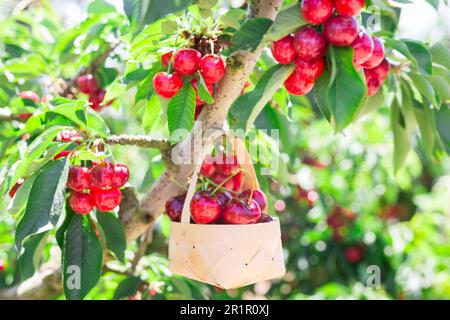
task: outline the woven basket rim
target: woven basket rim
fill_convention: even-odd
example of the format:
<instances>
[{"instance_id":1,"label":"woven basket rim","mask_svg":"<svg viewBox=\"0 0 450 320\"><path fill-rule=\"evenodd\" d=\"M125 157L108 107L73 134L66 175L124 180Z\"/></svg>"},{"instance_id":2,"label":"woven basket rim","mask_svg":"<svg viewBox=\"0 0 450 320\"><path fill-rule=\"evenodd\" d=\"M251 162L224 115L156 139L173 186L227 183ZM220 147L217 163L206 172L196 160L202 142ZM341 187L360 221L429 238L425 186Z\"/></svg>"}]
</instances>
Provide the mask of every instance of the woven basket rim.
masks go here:
<instances>
[{"instance_id":1,"label":"woven basket rim","mask_svg":"<svg viewBox=\"0 0 450 320\"><path fill-rule=\"evenodd\" d=\"M188 225L192 227L193 228L204 229L209 228L213 229L226 228L261 228L266 227L266 228L275 224L279 226L279 222L280 222L278 217L271 217L273 220L269 222L265 222L248 224L197 224L189 223L189 224L178 222L172 221L169 223L175 225L179 226Z\"/></svg>"}]
</instances>

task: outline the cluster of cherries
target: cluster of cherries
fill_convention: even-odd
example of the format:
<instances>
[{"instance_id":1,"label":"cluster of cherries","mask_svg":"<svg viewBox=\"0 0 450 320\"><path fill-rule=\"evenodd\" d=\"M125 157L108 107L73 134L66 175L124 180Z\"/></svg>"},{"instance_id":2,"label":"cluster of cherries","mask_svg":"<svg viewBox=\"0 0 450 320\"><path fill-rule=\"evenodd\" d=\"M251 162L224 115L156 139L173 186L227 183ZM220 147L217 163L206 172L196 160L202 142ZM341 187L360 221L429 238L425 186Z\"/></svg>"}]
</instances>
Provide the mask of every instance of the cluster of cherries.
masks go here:
<instances>
[{"instance_id":1,"label":"cluster of cherries","mask_svg":"<svg viewBox=\"0 0 450 320\"><path fill-rule=\"evenodd\" d=\"M219 54L207 54L202 57L201 53L197 50L192 48L183 48L173 52L167 52L161 56L161 62L163 66L173 70L173 72L158 72L153 79L153 84L155 92L160 96L167 99L172 99L183 86L183 77L188 77L196 92L196 113L198 114L205 102L200 99L197 88L198 84L198 79L195 75L198 71L204 80L210 94L213 95L214 89L213 85L219 82L225 74L226 68L225 63Z\"/></svg>"},{"instance_id":2,"label":"cluster of cherries","mask_svg":"<svg viewBox=\"0 0 450 320\"><path fill-rule=\"evenodd\" d=\"M99 84L96 78L91 74L87 73L79 76L76 81L77 82L78 90L82 93L89 95L89 101L90 105L94 110L99 111L103 109L103 107L109 106L112 104L113 100L103 103L106 92L104 89L100 88Z\"/></svg>"},{"instance_id":3,"label":"cluster of cherries","mask_svg":"<svg viewBox=\"0 0 450 320\"><path fill-rule=\"evenodd\" d=\"M111 211L119 205L121 201L122 195L119 189L125 185L129 178L129 171L126 165L120 164L115 165L107 161L103 161L95 164L92 168L81 166L70 166L67 184L67 188L72 190L69 201L70 205L74 212L81 215L85 215L90 213L94 207L103 212Z\"/></svg>"},{"instance_id":4,"label":"cluster of cherries","mask_svg":"<svg viewBox=\"0 0 450 320\"><path fill-rule=\"evenodd\" d=\"M380 39L359 31L358 24L354 16L360 13L365 4L365 0L302 0L301 11L305 20L314 26L303 27L293 35L289 35L277 41L272 44L272 54L275 60L282 64L295 63L295 70L283 84L289 93L296 95L303 95L309 93L314 86L314 82L322 73L325 67L324 55L328 44L335 46L351 46L354 51L353 62L357 70L364 69L366 83L368 90L366 95L370 96L376 93L388 76L389 64L384 57L384 46ZM321 26L322 32L317 30L317 26ZM335 9L337 14L334 14Z\"/></svg>"},{"instance_id":5,"label":"cluster of cherries","mask_svg":"<svg viewBox=\"0 0 450 320\"><path fill-rule=\"evenodd\" d=\"M254 188L248 188L242 191L244 185L242 171L235 156L228 156L224 155L219 157L205 159L200 172L203 180L209 180L217 187L198 191L194 195L190 203L191 222L199 224L245 224L260 223L272 221L272 219L269 215L262 213L267 208L267 200L266 196L262 190ZM166 213L172 221L179 222L181 218L182 209L186 198L186 194L169 199L166 203Z\"/></svg>"}]
</instances>

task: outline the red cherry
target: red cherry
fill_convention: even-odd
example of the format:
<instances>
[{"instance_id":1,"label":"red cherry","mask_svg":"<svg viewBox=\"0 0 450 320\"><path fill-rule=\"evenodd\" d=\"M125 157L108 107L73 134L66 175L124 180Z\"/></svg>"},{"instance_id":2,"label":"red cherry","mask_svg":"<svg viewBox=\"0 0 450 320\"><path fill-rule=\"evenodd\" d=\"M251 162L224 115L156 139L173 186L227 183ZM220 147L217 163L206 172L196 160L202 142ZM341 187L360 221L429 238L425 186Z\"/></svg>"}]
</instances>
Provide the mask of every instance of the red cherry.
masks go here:
<instances>
[{"instance_id":1,"label":"red cherry","mask_svg":"<svg viewBox=\"0 0 450 320\"><path fill-rule=\"evenodd\" d=\"M203 110L204 105L199 105L197 106L196 106L195 110L194 119L197 120L200 115L202 110Z\"/></svg>"},{"instance_id":2,"label":"red cherry","mask_svg":"<svg viewBox=\"0 0 450 320\"><path fill-rule=\"evenodd\" d=\"M91 74L83 74L85 75L81 75L76 79L79 91L86 94L91 95L95 94L98 91L99 87L98 83L95 77Z\"/></svg>"},{"instance_id":3,"label":"red cherry","mask_svg":"<svg viewBox=\"0 0 450 320\"><path fill-rule=\"evenodd\" d=\"M362 65L363 68L374 68L380 64L384 58L385 51L384 50L384 46L380 39L376 37L372 37L373 43L374 41L374 46L372 54L368 60L364 63Z\"/></svg>"},{"instance_id":4,"label":"red cherry","mask_svg":"<svg viewBox=\"0 0 450 320\"><path fill-rule=\"evenodd\" d=\"M243 179L244 179L244 173L241 171L239 171L232 177L233 187L230 189L237 192L239 192L241 191L243 187L245 187Z\"/></svg>"},{"instance_id":5,"label":"red cherry","mask_svg":"<svg viewBox=\"0 0 450 320\"><path fill-rule=\"evenodd\" d=\"M220 185L223 181L227 179L227 181L221 186L224 188L229 190L233 190L235 189L234 178L228 179L229 176L224 174L220 172L216 172L211 178L211 179L215 184Z\"/></svg>"},{"instance_id":6,"label":"red cherry","mask_svg":"<svg viewBox=\"0 0 450 320\"><path fill-rule=\"evenodd\" d=\"M351 45L353 47L354 51L354 55L353 60L356 65L360 65L364 63L369 59L372 54L374 47L374 43L371 37L365 33L364 32L360 32L357 37L353 42Z\"/></svg>"},{"instance_id":7,"label":"red cherry","mask_svg":"<svg viewBox=\"0 0 450 320\"><path fill-rule=\"evenodd\" d=\"M67 183L67 187L73 190L77 191L81 191L89 188L91 176L89 168L85 167L77 166L71 166L69 170L68 178Z\"/></svg>"},{"instance_id":8,"label":"red cherry","mask_svg":"<svg viewBox=\"0 0 450 320\"><path fill-rule=\"evenodd\" d=\"M283 64L287 64L291 63L294 59L296 54L294 48L294 40L292 36L288 35L281 39L272 43L272 49L271 47L272 54L275 60L280 63Z\"/></svg>"},{"instance_id":9,"label":"red cherry","mask_svg":"<svg viewBox=\"0 0 450 320\"><path fill-rule=\"evenodd\" d=\"M129 170L127 166L123 164L117 164L114 168L114 175L112 181L112 186L115 188L120 188L122 187L128 182L129 178Z\"/></svg>"},{"instance_id":10,"label":"red cherry","mask_svg":"<svg viewBox=\"0 0 450 320\"><path fill-rule=\"evenodd\" d=\"M35 103L39 103L40 101L40 99L36 92L30 91L23 91L19 93L18 96L23 99L26 99L34 101Z\"/></svg>"},{"instance_id":11,"label":"red cherry","mask_svg":"<svg viewBox=\"0 0 450 320\"><path fill-rule=\"evenodd\" d=\"M350 263L358 263L361 259L363 255L363 251L361 247L357 246L352 246L345 249L344 253L346 260Z\"/></svg>"},{"instance_id":12,"label":"red cherry","mask_svg":"<svg viewBox=\"0 0 450 320\"><path fill-rule=\"evenodd\" d=\"M222 216L225 223L232 224L247 224L254 223L260 219L262 213L260 208L256 201L252 199L248 200L248 202L240 199L232 199L226 205L223 210Z\"/></svg>"},{"instance_id":13,"label":"red cherry","mask_svg":"<svg viewBox=\"0 0 450 320\"><path fill-rule=\"evenodd\" d=\"M216 171L216 168L214 158L208 155L209 156L206 156L203 162L200 170L200 174L205 177L209 177L213 176Z\"/></svg>"},{"instance_id":14,"label":"red cherry","mask_svg":"<svg viewBox=\"0 0 450 320\"><path fill-rule=\"evenodd\" d=\"M69 203L73 211L78 214L83 215L89 214L92 210L94 206L94 201L92 195L88 193L74 192L70 195Z\"/></svg>"},{"instance_id":15,"label":"red cherry","mask_svg":"<svg viewBox=\"0 0 450 320\"><path fill-rule=\"evenodd\" d=\"M226 67L224 62L222 58L218 55L214 54L209 54L204 56L201 60L200 65L200 72L205 82L210 84L214 84L220 81L224 76L226 71Z\"/></svg>"},{"instance_id":16,"label":"red cherry","mask_svg":"<svg viewBox=\"0 0 450 320\"><path fill-rule=\"evenodd\" d=\"M253 189L253 193L252 193L252 189L248 189L246 190L240 194L240 198L245 199L249 199L251 194L252 194L252 198L254 200L257 202L261 210L264 211L267 205L267 199L265 194L262 190L258 189Z\"/></svg>"},{"instance_id":17,"label":"red cherry","mask_svg":"<svg viewBox=\"0 0 450 320\"><path fill-rule=\"evenodd\" d=\"M205 101L204 101L199 98L197 84L197 79L192 79L191 82L192 85L195 90L196 94L196 106L204 105L205 103ZM212 84L206 83L206 86L210 94L213 95L214 93L213 85Z\"/></svg>"},{"instance_id":18,"label":"red cherry","mask_svg":"<svg viewBox=\"0 0 450 320\"><path fill-rule=\"evenodd\" d=\"M251 84L249 81L246 81L242 90L241 91L241 95L242 95L244 94L246 90Z\"/></svg>"},{"instance_id":19,"label":"red cherry","mask_svg":"<svg viewBox=\"0 0 450 320\"><path fill-rule=\"evenodd\" d=\"M160 57L162 66L168 66L170 62L170 60L172 57L173 52L171 51L168 52L163 54L162 53L161 59Z\"/></svg>"},{"instance_id":20,"label":"red cherry","mask_svg":"<svg viewBox=\"0 0 450 320\"><path fill-rule=\"evenodd\" d=\"M4 271L6 268L6 264L4 260L0 258L0 273Z\"/></svg>"},{"instance_id":21,"label":"red cherry","mask_svg":"<svg viewBox=\"0 0 450 320\"><path fill-rule=\"evenodd\" d=\"M153 79L153 84L155 92L162 97L169 99L171 98L182 88L183 84L182 78L177 74L169 74L165 72L158 72Z\"/></svg>"},{"instance_id":22,"label":"red cherry","mask_svg":"<svg viewBox=\"0 0 450 320\"><path fill-rule=\"evenodd\" d=\"M382 83L381 84L380 80L375 78L371 79L366 78L367 94L367 96L371 96L375 94L379 89L380 88Z\"/></svg>"},{"instance_id":23,"label":"red cherry","mask_svg":"<svg viewBox=\"0 0 450 320\"><path fill-rule=\"evenodd\" d=\"M61 141L65 142L76 141L80 139L81 137L79 133L76 130L72 129L64 129L59 132L58 133L56 137L56 141Z\"/></svg>"},{"instance_id":24,"label":"red cherry","mask_svg":"<svg viewBox=\"0 0 450 320\"><path fill-rule=\"evenodd\" d=\"M19 188L23 183L24 181L23 179L19 179L11 189L10 188L9 195L12 199L13 198Z\"/></svg>"},{"instance_id":25,"label":"red cherry","mask_svg":"<svg viewBox=\"0 0 450 320\"><path fill-rule=\"evenodd\" d=\"M119 205L121 201L122 195L119 189L115 188L105 190L93 187L91 192L92 192L94 198L94 202L97 209L103 212L111 211Z\"/></svg>"},{"instance_id":26,"label":"red cherry","mask_svg":"<svg viewBox=\"0 0 450 320\"><path fill-rule=\"evenodd\" d=\"M19 119L23 122L25 122L34 114L30 113L20 113L22 114L18 114Z\"/></svg>"},{"instance_id":27,"label":"red cherry","mask_svg":"<svg viewBox=\"0 0 450 320\"><path fill-rule=\"evenodd\" d=\"M234 173L236 169L238 169L239 168L237 156L235 155L222 154L216 158L216 162L217 170L223 174L223 175L228 176Z\"/></svg>"},{"instance_id":28,"label":"red cherry","mask_svg":"<svg viewBox=\"0 0 450 320\"><path fill-rule=\"evenodd\" d=\"M229 192L225 191L217 191L214 195L219 203L220 203L222 207L226 205L232 198L231 194Z\"/></svg>"},{"instance_id":29,"label":"red cherry","mask_svg":"<svg viewBox=\"0 0 450 320\"><path fill-rule=\"evenodd\" d=\"M382 84L386 79L388 75L390 68L388 61L384 58L383 60L379 65L374 68L368 69L364 69L364 71L366 78L373 79L379 79Z\"/></svg>"},{"instance_id":30,"label":"red cherry","mask_svg":"<svg viewBox=\"0 0 450 320\"><path fill-rule=\"evenodd\" d=\"M325 52L326 48L326 42L324 36L311 27L304 27L295 33L294 38L294 48L297 54L297 56L304 60L308 61L312 61L317 59L322 56Z\"/></svg>"},{"instance_id":31,"label":"red cherry","mask_svg":"<svg viewBox=\"0 0 450 320\"><path fill-rule=\"evenodd\" d=\"M266 214L263 213L260 218L256 223L264 223L273 221L272 217L270 215Z\"/></svg>"},{"instance_id":32,"label":"red cherry","mask_svg":"<svg viewBox=\"0 0 450 320\"><path fill-rule=\"evenodd\" d=\"M318 25L323 23L332 15L333 11L333 2L330 0L303 0L301 6L301 11L303 16L308 23L314 24Z\"/></svg>"},{"instance_id":33,"label":"red cherry","mask_svg":"<svg viewBox=\"0 0 450 320\"><path fill-rule=\"evenodd\" d=\"M299 74L300 78L313 80L321 75L325 67L325 62L323 58L320 58L311 62L306 61L299 58L295 58L295 71Z\"/></svg>"},{"instance_id":34,"label":"red cherry","mask_svg":"<svg viewBox=\"0 0 450 320\"><path fill-rule=\"evenodd\" d=\"M113 179L115 172L115 170L114 165L108 162L104 161L94 166L91 170L90 182L95 186L101 189L107 189L112 187L113 185Z\"/></svg>"},{"instance_id":35,"label":"red cherry","mask_svg":"<svg viewBox=\"0 0 450 320\"><path fill-rule=\"evenodd\" d=\"M356 38L358 34L358 25L356 21L353 17L339 15L337 16L332 16L324 25L324 34L326 39L331 45L336 46L349 46Z\"/></svg>"},{"instance_id":36,"label":"red cherry","mask_svg":"<svg viewBox=\"0 0 450 320\"><path fill-rule=\"evenodd\" d=\"M90 106L91 106L93 110L100 111L102 108L102 103L104 99L106 92L105 90L101 89L100 89L89 97Z\"/></svg>"},{"instance_id":37,"label":"red cherry","mask_svg":"<svg viewBox=\"0 0 450 320\"><path fill-rule=\"evenodd\" d=\"M186 49L181 49L175 52L172 58L172 64L174 69L180 76L191 75L195 73L199 69L201 60L201 53L194 49L188 48L184 48Z\"/></svg>"},{"instance_id":38,"label":"red cherry","mask_svg":"<svg viewBox=\"0 0 450 320\"><path fill-rule=\"evenodd\" d=\"M68 150L63 150L65 151L62 151L56 155L52 158L53 161L61 158L68 157L72 151Z\"/></svg>"},{"instance_id":39,"label":"red cherry","mask_svg":"<svg viewBox=\"0 0 450 320\"><path fill-rule=\"evenodd\" d=\"M172 221L176 222L180 222L181 220L181 216L183 207L185 200L186 194L171 198L167 201L165 205L166 213L171 220Z\"/></svg>"},{"instance_id":40,"label":"red cherry","mask_svg":"<svg viewBox=\"0 0 450 320\"><path fill-rule=\"evenodd\" d=\"M298 73L294 71L284 83L286 90L290 93L294 95L304 95L310 92L314 86L314 81L315 80L302 78Z\"/></svg>"},{"instance_id":41,"label":"red cherry","mask_svg":"<svg viewBox=\"0 0 450 320\"><path fill-rule=\"evenodd\" d=\"M360 12L365 5L365 0L334 0L334 5L339 14L346 16L355 16L360 13Z\"/></svg>"},{"instance_id":42,"label":"red cherry","mask_svg":"<svg viewBox=\"0 0 450 320\"><path fill-rule=\"evenodd\" d=\"M201 224L207 224L215 222L221 215L222 207L218 200L207 191L201 191L194 194L190 204L190 209L192 218L196 223Z\"/></svg>"}]
</instances>

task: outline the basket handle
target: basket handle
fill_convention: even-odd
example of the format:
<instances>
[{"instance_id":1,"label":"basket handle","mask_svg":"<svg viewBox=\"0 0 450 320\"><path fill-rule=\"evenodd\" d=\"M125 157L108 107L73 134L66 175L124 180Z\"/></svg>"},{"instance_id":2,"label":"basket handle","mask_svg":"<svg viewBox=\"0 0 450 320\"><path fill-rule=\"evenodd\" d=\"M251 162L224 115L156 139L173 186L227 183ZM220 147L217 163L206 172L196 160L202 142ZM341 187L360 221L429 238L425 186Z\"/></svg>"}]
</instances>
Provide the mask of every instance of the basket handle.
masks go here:
<instances>
[{"instance_id":1,"label":"basket handle","mask_svg":"<svg viewBox=\"0 0 450 320\"><path fill-rule=\"evenodd\" d=\"M190 224L190 203L194 195L198 179L198 175L201 169L202 164L210 148L217 139L226 134L223 130L219 130L214 131L206 138L198 157L194 159L195 167L193 174L190 179L189 185L186 196L181 215L181 223ZM259 184L251 158L246 148L244 143L241 139L234 137L232 141L238 164L244 169L251 178L253 184L252 188L259 188Z\"/></svg>"}]
</instances>

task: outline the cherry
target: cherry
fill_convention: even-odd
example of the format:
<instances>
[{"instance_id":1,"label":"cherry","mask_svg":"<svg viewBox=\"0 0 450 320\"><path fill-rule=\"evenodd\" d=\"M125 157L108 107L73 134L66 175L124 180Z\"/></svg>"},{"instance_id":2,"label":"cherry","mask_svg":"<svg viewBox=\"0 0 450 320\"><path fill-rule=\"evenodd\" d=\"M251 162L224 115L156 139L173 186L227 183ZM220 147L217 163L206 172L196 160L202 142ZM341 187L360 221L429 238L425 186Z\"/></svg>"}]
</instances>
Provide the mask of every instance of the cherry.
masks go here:
<instances>
[{"instance_id":1,"label":"cherry","mask_svg":"<svg viewBox=\"0 0 450 320\"><path fill-rule=\"evenodd\" d=\"M102 109L102 103L104 99L106 92L105 90L101 89L90 95L89 99L90 105L94 110L98 111Z\"/></svg>"},{"instance_id":2,"label":"cherry","mask_svg":"<svg viewBox=\"0 0 450 320\"><path fill-rule=\"evenodd\" d=\"M101 189L107 189L112 187L113 185L113 179L115 172L115 170L114 165L108 162L104 161L94 166L91 170L90 182L95 186Z\"/></svg>"},{"instance_id":3,"label":"cherry","mask_svg":"<svg viewBox=\"0 0 450 320\"><path fill-rule=\"evenodd\" d=\"M121 201L122 195L119 189L115 188L105 190L93 187L91 191L93 195L95 205L97 209L103 212L111 211L119 205Z\"/></svg>"},{"instance_id":4,"label":"cherry","mask_svg":"<svg viewBox=\"0 0 450 320\"><path fill-rule=\"evenodd\" d=\"M299 58L295 58L295 70L299 75L300 77L304 79L308 79L312 80L319 77L322 73L325 67L325 62L323 58L320 58L311 62L309 62Z\"/></svg>"},{"instance_id":5,"label":"cherry","mask_svg":"<svg viewBox=\"0 0 450 320\"><path fill-rule=\"evenodd\" d=\"M40 99L36 92L30 91L23 91L19 93L18 96L23 99L26 99L34 101L35 103L39 103L40 101Z\"/></svg>"},{"instance_id":6,"label":"cherry","mask_svg":"<svg viewBox=\"0 0 450 320\"><path fill-rule=\"evenodd\" d=\"M205 103L205 101L201 100L198 94L197 79L193 79L192 78L191 83L196 93L196 106L204 105ZM210 94L213 95L214 93L213 85L208 83L206 83L206 86Z\"/></svg>"},{"instance_id":7,"label":"cherry","mask_svg":"<svg viewBox=\"0 0 450 320\"><path fill-rule=\"evenodd\" d=\"M78 214L83 215L90 213L94 206L94 200L91 194L88 193L74 192L70 195L69 203L73 211Z\"/></svg>"},{"instance_id":8,"label":"cherry","mask_svg":"<svg viewBox=\"0 0 450 320\"><path fill-rule=\"evenodd\" d=\"M360 32L357 37L353 42L351 45L353 47L354 51L354 55L353 60L355 65L360 65L364 63L369 59L372 54L374 47L374 43L371 37L365 33L364 32Z\"/></svg>"},{"instance_id":9,"label":"cherry","mask_svg":"<svg viewBox=\"0 0 450 320\"><path fill-rule=\"evenodd\" d=\"M277 41L273 42L271 50L273 56L275 60L281 64L288 64L292 62L293 61L295 57L294 42L293 37L289 35L288 35L283 38Z\"/></svg>"},{"instance_id":10,"label":"cherry","mask_svg":"<svg viewBox=\"0 0 450 320\"><path fill-rule=\"evenodd\" d=\"M353 17L339 15L337 16L332 16L324 25L324 34L326 39L331 45L336 46L349 46L356 38L358 34L358 25L356 21Z\"/></svg>"},{"instance_id":11,"label":"cherry","mask_svg":"<svg viewBox=\"0 0 450 320\"><path fill-rule=\"evenodd\" d=\"M34 114L30 113L20 113L22 114L18 114L19 119L23 122L25 122Z\"/></svg>"},{"instance_id":12,"label":"cherry","mask_svg":"<svg viewBox=\"0 0 450 320\"><path fill-rule=\"evenodd\" d=\"M171 57L172 58L173 53L174 52L171 51L167 52L163 54L162 55L160 59L161 59L161 62L162 66L168 66L170 62Z\"/></svg>"},{"instance_id":13,"label":"cherry","mask_svg":"<svg viewBox=\"0 0 450 320\"><path fill-rule=\"evenodd\" d=\"M61 158L68 157L72 151L68 150L63 150L65 151L62 151L56 155L52 158L53 161Z\"/></svg>"},{"instance_id":14,"label":"cherry","mask_svg":"<svg viewBox=\"0 0 450 320\"><path fill-rule=\"evenodd\" d=\"M332 15L333 9L333 2L330 0L303 0L301 4L301 11L303 16L308 23L314 24L318 25L324 23Z\"/></svg>"},{"instance_id":15,"label":"cherry","mask_svg":"<svg viewBox=\"0 0 450 320\"><path fill-rule=\"evenodd\" d=\"M221 215L222 207L218 200L208 191L200 191L195 193L191 201L190 205L190 209L192 218L196 223L201 224L207 224L215 222Z\"/></svg>"},{"instance_id":16,"label":"cherry","mask_svg":"<svg viewBox=\"0 0 450 320\"><path fill-rule=\"evenodd\" d=\"M229 201L223 210L222 216L225 223L232 224L246 224L255 223L261 216L261 210L257 202L253 199L247 200L235 199Z\"/></svg>"},{"instance_id":17,"label":"cherry","mask_svg":"<svg viewBox=\"0 0 450 320\"><path fill-rule=\"evenodd\" d=\"M236 169L238 169L239 168L237 156L235 155L221 154L216 162L216 164L218 171L220 171L223 175L228 176L234 173Z\"/></svg>"},{"instance_id":18,"label":"cherry","mask_svg":"<svg viewBox=\"0 0 450 320\"><path fill-rule=\"evenodd\" d=\"M183 207L185 200L186 194L171 198L167 201L165 205L166 213L171 220L172 221L176 222L180 222L181 220L181 216Z\"/></svg>"},{"instance_id":19,"label":"cherry","mask_svg":"<svg viewBox=\"0 0 450 320\"><path fill-rule=\"evenodd\" d=\"M80 139L81 137L79 133L75 130L73 129L64 129L59 132L58 133L56 137L56 141L60 141L67 142L76 141Z\"/></svg>"},{"instance_id":20,"label":"cherry","mask_svg":"<svg viewBox=\"0 0 450 320\"><path fill-rule=\"evenodd\" d=\"M379 89L381 86L381 81L378 79L374 78L372 79L366 78L366 85L368 89L367 92L367 96L371 96L375 94Z\"/></svg>"},{"instance_id":21,"label":"cherry","mask_svg":"<svg viewBox=\"0 0 450 320\"><path fill-rule=\"evenodd\" d=\"M267 203L267 199L265 194L262 190L258 189L253 189L253 193L252 193L252 189L248 189L246 190L240 194L240 198L245 199L249 199L251 194L252 194L252 198L254 200L257 202L262 212L263 211L266 209Z\"/></svg>"},{"instance_id":22,"label":"cherry","mask_svg":"<svg viewBox=\"0 0 450 320\"><path fill-rule=\"evenodd\" d=\"M241 91L241 95L245 94L246 89L252 84L248 81L246 81L242 90Z\"/></svg>"},{"instance_id":23,"label":"cherry","mask_svg":"<svg viewBox=\"0 0 450 320\"><path fill-rule=\"evenodd\" d=\"M372 37L373 43L374 41L374 46L372 54L368 60L364 63L362 65L363 68L373 68L377 66L381 63L384 58L384 54L385 54L384 50L384 46L380 39L376 37Z\"/></svg>"},{"instance_id":24,"label":"cherry","mask_svg":"<svg viewBox=\"0 0 450 320\"><path fill-rule=\"evenodd\" d=\"M177 74L169 74L165 72L158 72L153 79L153 84L155 92L159 95L165 98L170 99L182 88L183 84L182 78Z\"/></svg>"},{"instance_id":25,"label":"cherry","mask_svg":"<svg viewBox=\"0 0 450 320\"><path fill-rule=\"evenodd\" d=\"M99 87L98 83L95 77L91 74L85 74L79 76L76 81L78 86L79 91L86 94L91 95L95 94L98 91Z\"/></svg>"},{"instance_id":26,"label":"cherry","mask_svg":"<svg viewBox=\"0 0 450 320\"><path fill-rule=\"evenodd\" d=\"M363 255L363 251L361 247L357 246L352 246L345 249L344 253L346 260L350 263L358 263L361 259Z\"/></svg>"},{"instance_id":27,"label":"cherry","mask_svg":"<svg viewBox=\"0 0 450 320\"><path fill-rule=\"evenodd\" d=\"M301 77L298 73L294 71L284 83L286 90L290 93L294 95L304 95L310 92L314 86L314 80L312 79L306 79Z\"/></svg>"},{"instance_id":28,"label":"cherry","mask_svg":"<svg viewBox=\"0 0 450 320\"><path fill-rule=\"evenodd\" d=\"M200 174L205 177L209 177L213 176L216 171L216 168L214 158L208 155L209 156L206 156L203 162L200 170Z\"/></svg>"},{"instance_id":29,"label":"cherry","mask_svg":"<svg viewBox=\"0 0 450 320\"><path fill-rule=\"evenodd\" d=\"M265 223L273 221L272 217L270 215L266 214L263 213L258 221L255 222L258 223Z\"/></svg>"},{"instance_id":30,"label":"cherry","mask_svg":"<svg viewBox=\"0 0 450 320\"><path fill-rule=\"evenodd\" d=\"M214 195L219 203L220 203L222 207L226 205L232 198L231 194L229 192L225 191L217 191Z\"/></svg>"},{"instance_id":31,"label":"cherry","mask_svg":"<svg viewBox=\"0 0 450 320\"><path fill-rule=\"evenodd\" d=\"M197 120L201 113L203 109L204 105L200 105L196 106L195 110L194 119Z\"/></svg>"},{"instance_id":32,"label":"cherry","mask_svg":"<svg viewBox=\"0 0 450 320\"><path fill-rule=\"evenodd\" d=\"M15 184L10 190L8 194L9 194L10 197L13 198L19 188L23 183L24 181L23 179L19 179Z\"/></svg>"},{"instance_id":33,"label":"cherry","mask_svg":"<svg viewBox=\"0 0 450 320\"><path fill-rule=\"evenodd\" d=\"M185 48L177 51L173 54L172 59L172 64L175 71L181 76L191 75L195 73L199 68L202 57L200 52L194 49L189 48Z\"/></svg>"},{"instance_id":34,"label":"cherry","mask_svg":"<svg viewBox=\"0 0 450 320\"><path fill-rule=\"evenodd\" d=\"M244 177L244 173L241 171L240 171L236 173L235 174L232 179L233 183L231 190L238 192L242 190L241 189L244 185L244 180L243 182Z\"/></svg>"},{"instance_id":35,"label":"cherry","mask_svg":"<svg viewBox=\"0 0 450 320\"><path fill-rule=\"evenodd\" d=\"M235 188L235 182L233 178L229 179L228 180L229 175L226 175L220 172L216 172L211 178L214 183L218 185L220 185L223 181L227 179L227 181L221 186L224 188L230 190L234 190Z\"/></svg>"},{"instance_id":36,"label":"cherry","mask_svg":"<svg viewBox=\"0 0 450 320\"><path fill-rule=\"evenodd\" d=\"M0 273L4 271L6 268L6 264L3 259L0 258Z\"/></svg>"},{"instance_id":37,"label":"cherry","mask_svg":"<svg viewBox=\"0 0 450 320\"><path fill-rule=\"evenodd\" d=\"M334 0L334 5L339 14L346 16L355 16L360 13L360 12L365 5L365 0Z\"/></svg>"},{"instance_id":38,"label":"cherry","mask_svg":"<svg viewBox=\"0 0 450 320\"><path fill-rule=\"evenodd\" d=\"M112 181L112 186L115 188L120 188L122 187L128 182L129 178L129 170L127 166L123 164L117 164L114 168L114 175Z\"/></svg>"},{"instance_id":39,"label":"cherry","mask_svg":"<svg viewBox=\"0 0 450 320\"><path fill-rule=\"evenodd\" d=\"M226 68L225 64L223 60L219 55L213 54L208 54L203 57L200 63L200 72L202 76L206 83L213 84L217 83L223 78L225 74Z\"/></svg>"},{"instance_id":40,"label":"cherry","mask_svg":"<svg viewBox=\"0 0 450 320\"><path fill-rule=\"evenodd\" d=\"M373 79L378 79L381 81L379 82L384 82L386 79L388 75L390 69L388 61L384 58L383 60L379 65L374 68L368 69L364 69L364 71L366 78Z\"/></svg>"},{"instance_id":41,"label":"cherry","mask_svg":"<svg viewBox=\"0 0 450 320\"><path fill-rule=\"evenodd\" d=\"M69 170L68 178L67 183L67 187L73 190L77 191L81 191L89 188L91 176L89 168L85 167L77 166L71 166Z\"/></svg>"},{"instance_id":42,"label":"cherry","mask_svg":"<svg viewBox=\"0 0 450 320\"><path fill-rule=\"evenodd\" d=\"M304 60L308 61L312 61L317 59L322 56L325 52L326 48L326 42L324 36L313 28L311 27L304 27L295 33L294 38L294 48L297 54L297 56Z\"/></svg>"}]
</instances>

